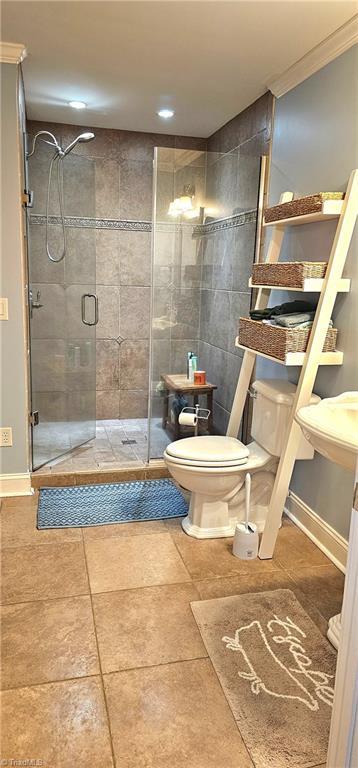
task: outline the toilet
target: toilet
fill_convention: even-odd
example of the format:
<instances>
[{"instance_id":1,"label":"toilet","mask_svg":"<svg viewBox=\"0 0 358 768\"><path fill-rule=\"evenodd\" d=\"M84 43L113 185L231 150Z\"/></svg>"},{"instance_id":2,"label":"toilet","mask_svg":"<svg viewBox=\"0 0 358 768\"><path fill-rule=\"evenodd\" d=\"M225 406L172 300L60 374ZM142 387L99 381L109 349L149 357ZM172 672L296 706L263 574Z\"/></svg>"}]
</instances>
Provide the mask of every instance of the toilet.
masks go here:
<instances>
[{"instance_id":1,"label":"toilet","mask_svg":"<svg viewBox=\"0 0 358 768\"><path fill-rule=\"evenodd\" d=\"M256 380L253 384L253 415L251 433L253 441L246 445L233 437L223 436L202 436L185 438L169 444L164 453L164 460L171 475L178 484L191 493L189 512L182 522L183 531L196 538L214 538L232 536L237 522L243 521L245 503L244 482L247 471L251 474L251 494L250 517L261 532L264 527L278 463L291 410L296 387L288 381L279 379ZM312 459L314 454L313 448L302 435L296 459ZM313 394L309 403L315 404L321 399Z\"/></svg>"}]
</instances>

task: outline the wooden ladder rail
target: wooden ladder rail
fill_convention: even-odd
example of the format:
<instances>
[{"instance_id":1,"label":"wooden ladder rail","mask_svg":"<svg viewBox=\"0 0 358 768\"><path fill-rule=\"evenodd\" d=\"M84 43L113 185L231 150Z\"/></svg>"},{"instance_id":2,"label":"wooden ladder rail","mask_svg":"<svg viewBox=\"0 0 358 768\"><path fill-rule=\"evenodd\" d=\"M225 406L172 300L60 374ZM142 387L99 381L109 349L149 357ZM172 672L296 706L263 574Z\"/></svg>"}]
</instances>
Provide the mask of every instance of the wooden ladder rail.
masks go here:
<instances>
[{"instance_id":1,"label":"wooden ladder rail","mask_svg":"<svg viewBox=\"0 0 358 768\"><path fill-rule=\"evenodd\" d=\"M226 434L228 436L237 438L244 409L256 358L256 353L253 351L245 351L244 354L230 416ZM274 226L266 257L265 263L276 263L279 259L285 230L283 226ZM266 309L270 295L270 290L261 288L260 287L255 304L255 309ZM293 193L288 191L281 194L279 203L283 203L290 202L293 198Z\"/></svg>"},{"instance_id":2,"label":"wooden ladder rail","mask_svg":"<svg viewBox=\"0 0 358 768\"><path fill-rule=\"evenodd\" d=\"M319 365L319 361L337 293L337 286L342 274L353 233L358 210L358 170L354 170L351 174L349 181L342 211L338 223L329 259L324 283L317 308L293 404L289 423L271 497L267 518L261 541L259 556L262 560L272 558L280 525L285 502L287 496L301 436L301 429L294 419L295 414L303 406L308 404L312 393Z\"/></svg>"}]
</instances>

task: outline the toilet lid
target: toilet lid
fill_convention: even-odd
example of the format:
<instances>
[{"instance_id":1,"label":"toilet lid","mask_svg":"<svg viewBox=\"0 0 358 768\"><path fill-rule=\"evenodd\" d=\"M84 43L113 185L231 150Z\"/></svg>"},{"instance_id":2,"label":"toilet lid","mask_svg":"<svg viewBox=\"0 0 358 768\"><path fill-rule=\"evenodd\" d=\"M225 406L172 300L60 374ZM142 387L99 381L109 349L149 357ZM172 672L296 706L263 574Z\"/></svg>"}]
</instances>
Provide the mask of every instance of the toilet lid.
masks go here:
<instances>
[{"instance_id":1,"label":"toilet lid","mask_svg":"<svg viewBox=\"0 0 358 768\"><path fill-rule=\"evenodd\" d=\"M228 466L246 463L249 455L249 451L247 447L235 438L223 436L198 436L175 441L167 446L166 453L181 463L186 462L195 464L200 462L200 465L215 466Z\"/></svg>"}]
</instances>

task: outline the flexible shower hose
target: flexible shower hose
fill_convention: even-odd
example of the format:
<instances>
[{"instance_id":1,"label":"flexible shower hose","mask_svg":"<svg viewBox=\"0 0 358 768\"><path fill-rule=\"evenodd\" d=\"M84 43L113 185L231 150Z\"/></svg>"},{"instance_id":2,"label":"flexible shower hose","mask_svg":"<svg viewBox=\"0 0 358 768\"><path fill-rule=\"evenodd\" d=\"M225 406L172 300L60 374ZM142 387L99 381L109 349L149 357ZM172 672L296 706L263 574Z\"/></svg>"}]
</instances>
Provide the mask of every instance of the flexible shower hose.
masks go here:
<instances>
[{"instance_id":1,"label":"flexible shower hose","mask_svg":"<svg viewBox=\"0 0 358 768\"><path fill-rule=\"evenodd\" d=\"M59 154L55 154L50 163L48 181L46 211L46 229L45 233L46 239L46 250L48 258L53 262L58 263L62 261L66 254L66 238L64 214L63 187L63 159ZM57 159L57 182L58 194L63 241L63 247L61 255L57 258L51 254L49 246L48 228L49 224L49 212L50 198L52 174L54 164Z\"/></svg>"}]
</instances>

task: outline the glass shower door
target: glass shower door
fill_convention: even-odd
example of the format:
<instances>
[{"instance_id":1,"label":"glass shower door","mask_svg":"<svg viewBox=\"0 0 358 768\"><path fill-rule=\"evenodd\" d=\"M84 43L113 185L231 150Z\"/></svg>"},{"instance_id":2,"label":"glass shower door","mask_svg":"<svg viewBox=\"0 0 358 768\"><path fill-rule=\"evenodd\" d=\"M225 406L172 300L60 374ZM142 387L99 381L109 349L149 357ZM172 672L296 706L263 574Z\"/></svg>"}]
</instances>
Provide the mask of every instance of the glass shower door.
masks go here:
<instances>
[{"instance_id":1,"label":"glass shower door","mask_svg":"<svg viewBox=\"0 0 358 768\"><path fill-rule=\"evenodd\" d=\"M187 351L198 353L200 314L201 263L201 244L197 232L203 222L205 196L206 152L163 148L155 148L154 164L152 256L151 353L151 367L149 413L149 459L161 458L166 447L173 437L174 410L175 405L173 392L167 392L164 385L163 376L171 374L186 376ZM179 205L187 205L188 209L181 211Z\"/></svg>"},{"instance_id":2,"label":"glass shower door","mask_svg":"<svg viewBox=\"0 0 358 768\"><path fill-rule=\"evenodd\" d=\"M95 231L86 220L94 216L94 165L92 160L73 152L63 159L64 186L64 211L66 218L66 254L62 261L52 262L46 253L46 226L45 221L47 186L49 166L54 150L43 142L38 141L35 154L28 160L28 186L33 192L33 207L28 209L27 226L28 244L30 353L32 418L32 469L37 469L94 437L96 421L95 400L96 324L98 317L95 277ZM60 221L55 172L50 197L50 223L48 229L48 246L52 255L58 259L63 247L63 235Z\"/></svg>"},{"instance_id":3,"label":"glass shower door","mask_svg":"<svg viewBox=\"0 0 358 768\"><path fill-rule=\"evenodd\" d=\"M183 406L192 404L192 396L185 393L187 353L192 351L197 355L200 369L205 370L208 382L215 385L212 413L214 431L218 434L226 434L242 360L242 352L235 345L240 316L248 316L251 299L249 280L255 255L257 211L261 162L255 145L248 141L242 148L225 153L163 148L156 148L154 165L152 259L151 372L150 388L149 459L161 458L165 447L177 434L173 427ZM168 390L168 373L182 386L176 391ZM180 436L193 435L193 429L183 428ZM207 407L206 398L201 397L200 406Z\"/></svg>"}]
</instances>

